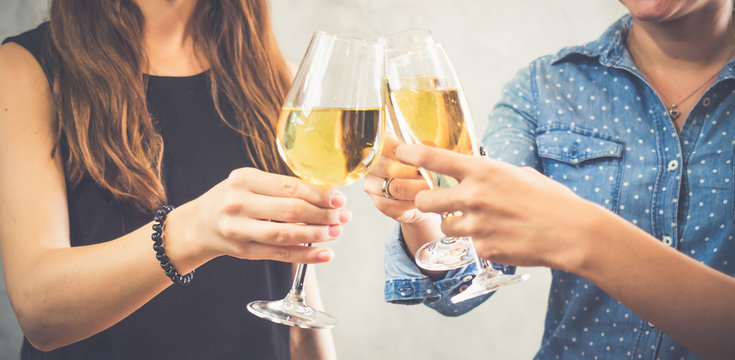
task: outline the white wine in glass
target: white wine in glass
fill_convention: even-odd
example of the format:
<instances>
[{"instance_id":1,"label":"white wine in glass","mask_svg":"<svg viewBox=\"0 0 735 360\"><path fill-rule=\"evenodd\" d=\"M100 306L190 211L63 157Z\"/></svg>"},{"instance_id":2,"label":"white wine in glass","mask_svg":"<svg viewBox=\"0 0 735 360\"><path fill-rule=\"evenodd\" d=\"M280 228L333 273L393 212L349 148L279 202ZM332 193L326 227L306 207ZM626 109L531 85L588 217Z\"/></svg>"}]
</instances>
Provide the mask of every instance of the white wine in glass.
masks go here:
<instances>
[{"instance_id":1,"label":"white wine in glass","mask_svg":"<svg viewBox=\"0 0 735 360\"><path fill-rule=\"evenodd\" d=\"M479 155L468 105L457 76L443 48L425 36L416 36L417 29L388 36L381 41L386 45L386 65L389 111L393 127L401 140L407 143L418 143L442 148L467 155ZM426 244L419 249L415 256L416 263L424 269L439 271L454 269L476 262L480 270L469 288L451 298L454 303L494 291L502 286L519 282L528 278L528 274L507 275L493 268L490 263L477 257L470 237L445 237ZM457 181L449 176L419 169L431 188L457 186ZM422 40L412 43L405 41L390 41L396 37L405 37ZM402 43L402 47L390 46L392 42ZM455 215L446 213L443 217Z\"/></svg>"},{"instance_id":2,"label":"white wine in glass","mask_svg":"<svg viewBox=\"0 0 735 360\"><path fill-rule=\"evenodd\" d=\"M289 167L299 178L316 185L337 186L344 185L364 176L376 158L376 147L382 138L380 135L383 125L382 113L380 108L353 109L349 108L315 108L307 113L299 108L283 108L280 116L277 137L281 154Z\"/></svg>"},{"instance_id":3,"label":"white wine in glass","mask_svg":"<svg viewBox=\"0 0 735 360\"><path fill-rule=\"evenodd\" d=\"M277 143L280 154L294 174L312 184L328 187L346 185L366 175L379 157L383 138L384 121L382 80L383 74L383 47L379 43L318 32L313 36L282 109L277 126ZM305 328L329 328L337 325L337 319L325 312L314 309L306 303L304 294L305 264L298 264L291 289L284 299L255 301L248 304L247 309L257 316L277 323Z\"/></svg>"},{"instance_id":4,"label":"white wine in glass","mask_svg":"<svg viewBox=\"0 0 735 360\"><path fill-rule=\"evenodd\" d=\"M398 132L400 139L407 143L416 143L433 146L468 155L474 155L471 123L465 120L470 116L464 112L466 108L462 103L460 89L446 89L426 88L424 89L399 89L389 91L391 116L406 124L397 126L402 127L408 126L409 130L401 128ZM427 171L432 187L451 187L458 183L454 178L437 173Z\"/></svg>"}]
</instances>

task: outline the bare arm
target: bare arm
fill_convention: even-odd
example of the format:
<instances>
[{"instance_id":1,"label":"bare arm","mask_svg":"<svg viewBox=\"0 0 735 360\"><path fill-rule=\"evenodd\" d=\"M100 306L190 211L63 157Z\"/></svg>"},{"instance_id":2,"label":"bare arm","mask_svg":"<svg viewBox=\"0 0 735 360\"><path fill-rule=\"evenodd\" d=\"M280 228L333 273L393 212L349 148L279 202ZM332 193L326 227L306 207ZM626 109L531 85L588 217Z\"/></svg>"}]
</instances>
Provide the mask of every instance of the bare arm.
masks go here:
<instances>
[{"instance_id":1,"label":"bare arm","mask_svg":"<svg viewBox=\"0 0 735 360\"><path fill-rule=\"evenodd\" d=\"M290 328L291 341L291 355L293 360L336 360L337 357L331 329L306 329L295 327ZM316 273L313 267L308 267L305 283L305 290L307 304L316 309L324 309L317 282Z\"/></svg>"},{"instance_id":2,"label":"bare arm","mask_svg":"<svg viewBox=\"0 0 735 360\"><path fill-rule=\"evenodd\" d=\"M528 266L545 266L575 273L588 279L693 352L706 359L726 358L735 352L732 336L735 332L735 279L698 262L658 241L650 235L598 205L581 198L569 189L532 169L516 167L502 162L464 156L439 149L405 144L395 152L401 161L452 176L461 181L456 188L426 191L416 195L416 207L422 211L438 212L461 211L464 215L442 222L442 230L449 236L472 236L479 256L501 263Z\"/></svg>"},{"instance_id":3,"label":"bare arm","mask_svg":"<svg viewBox=\"0 0 735 360\"><path fill-rule=\"evenodd\" d=\"M84 339L120 321L171 284L162 271L151 248L150 224L114 240L90 246L70 247L65 178L59 157L50 157L54 141L51 96L46 79L39 65L25 49L13 43L0 47L0 251L9 297L25 335L36 348L47 351ZM327 241L336 237L345 218L344 197L336 192L316 189L289 177L264 173L254 169L240 169L199 198L176 209L168 217L164 234L167 255L180 273L186 273L217 256L226 255L250 259L267 259L311 263L327 261L332 257L329 249L301 247L299 243Z\"/></svg>"}]
</instances>

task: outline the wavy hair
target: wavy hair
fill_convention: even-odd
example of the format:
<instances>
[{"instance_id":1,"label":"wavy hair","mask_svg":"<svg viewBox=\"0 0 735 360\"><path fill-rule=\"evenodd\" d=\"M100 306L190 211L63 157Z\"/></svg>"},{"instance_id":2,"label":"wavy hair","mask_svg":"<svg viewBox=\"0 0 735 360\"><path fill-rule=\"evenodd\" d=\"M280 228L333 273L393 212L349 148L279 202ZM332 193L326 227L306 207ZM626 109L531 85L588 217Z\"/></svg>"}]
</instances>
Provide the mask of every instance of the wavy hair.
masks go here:
<instances>
[{"instance_id":1,"label":"wavy hair","mask_svg":"<svg viewBox=\"0 0 735 360\"><path fill-rule=\"evenodd\" d=\"M51 87L55 105L57 138L55 152L62 143L67 150L62 154L66 179L71 186L76 186L86 174L117 198L130 202L143 211L153 210L166 201L166 192L161 179L161 166L164 145L147 108L144 70L147 64L142 44L145 22L142 12L132 0L53 0L51 4L49 60L53 76ZM249 155L254 164L267 171L286 173L287 169L279 157L275 144L275 123L290 83L287 65L276 43L270 22L267 0L198 0L187 26L187 33L193 38L195 48L210 65L208 76L215 108L221 120L241 135L250 148ZM229 119L224 116L225 112L232 115Z\"/></svg>"}]
</instances>

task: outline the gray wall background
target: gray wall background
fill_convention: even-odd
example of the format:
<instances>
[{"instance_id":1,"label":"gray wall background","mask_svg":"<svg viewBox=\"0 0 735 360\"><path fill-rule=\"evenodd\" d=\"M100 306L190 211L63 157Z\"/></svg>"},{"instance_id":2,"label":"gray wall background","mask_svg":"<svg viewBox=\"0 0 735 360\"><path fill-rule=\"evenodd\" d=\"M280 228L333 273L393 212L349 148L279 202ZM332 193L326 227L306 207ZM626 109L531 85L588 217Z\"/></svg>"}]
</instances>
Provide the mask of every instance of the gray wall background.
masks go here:
<instances>
[{"instance_id":1,"label":"gray wall background","mask_svg":"<svg viewBox=\"0 0 735 360\"><path fill-rule=\"evenodd\" d=\"M609 0L351 0L271 0L275 28L281 49L289 61L298 64L314 31L320 30L370 38L414 27L428 27L444 45L464 84L478 132L485 128L492 104L499 99L501 86L520 68L536 57L554 52L564 46L584 43L594 39L626 10L617 1ZM383 301L383 242L395 225L373 208L369 198L362 192L362 182L343 188L355 217L346 227L343 237L329 245L335 250L336 258L331 263L317 266L322 296L327 310L342 321L334 331L339 359L531 359L540 344L549 282L549 270L536 268L520 268L519 271L531 274L531 280L502 290L478 308L459 318L446 318L425 307L389 305ZM30 28L46 17L48 0L0 0L0 39ZM0 359L18 359L21 334L5 292L4 282L0 281Z\"/></svg>"}]
</instances>

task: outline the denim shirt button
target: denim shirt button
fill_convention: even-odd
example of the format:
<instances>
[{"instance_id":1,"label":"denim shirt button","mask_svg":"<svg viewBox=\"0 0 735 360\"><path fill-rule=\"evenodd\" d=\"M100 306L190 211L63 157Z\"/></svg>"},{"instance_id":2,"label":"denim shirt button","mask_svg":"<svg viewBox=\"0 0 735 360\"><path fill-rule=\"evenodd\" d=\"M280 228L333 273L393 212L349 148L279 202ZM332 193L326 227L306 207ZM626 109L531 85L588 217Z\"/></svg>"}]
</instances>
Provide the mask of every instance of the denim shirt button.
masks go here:
<instances>
[{"instance_id":1,"label":"denim shirt button","mask_svg":"<svg viewBox=\"0 0 735 360\"><path fill-rule=\"evenodd\" d=\"M468 282L472 280L472 276L471 275L467 275L462 278L462 282Z\"/></svg>"},{"instance_id":2,"label":"denim shirt button","mask_svg":"<svg viewBox=\"0 0 735 360\"><path fill-rule=\"evenodd\" d=\"M400 295L404 297L410 296L413 294L414 290L413 288L409 287L403 287L399 289L399 291Z\"/></svg>"},{"instance_id":3,"label":"denim shirt button","mask_svg":"<svg viewBox=\"0 0 735 360\"><path fill-rule=\"evenodd\" d=\"M705 97L702 101L702 105L705 107L708 107L709 106L711 101L709 97Z\"/></svg>"},{"instance_id":4,"label":"denim shirt button","mask_svg":"<svg viewBox=\"0 0 735 360\"><path fill-rule=\"evenodd\" d=\"M668 246L672 246L673 242L673 241L672 237L667 235L668 236L663 236L662 239L663 243Z\"/></svg>"},{"instance_id":5,"label":"denim shirt button","mask_svg":"<svg viewBox=\"0 0 735 360\"><path fill-rule=\"evenodd\" d=\"M649 321L647 322L648 326L649 326L653 328L655 328L654 324Z\"/></svg>"},{"instance_id":6,"label":"denim shirt button","mask_svg":"<svg viewBox=\"0 0 735 360\"><path fill-rule=\"evenodd\" d=\"M679 165L678 161L676 160L671 160L668 164L667 169L670 171L674 171L678 169Z\"/></svg>"}]
</instances>

